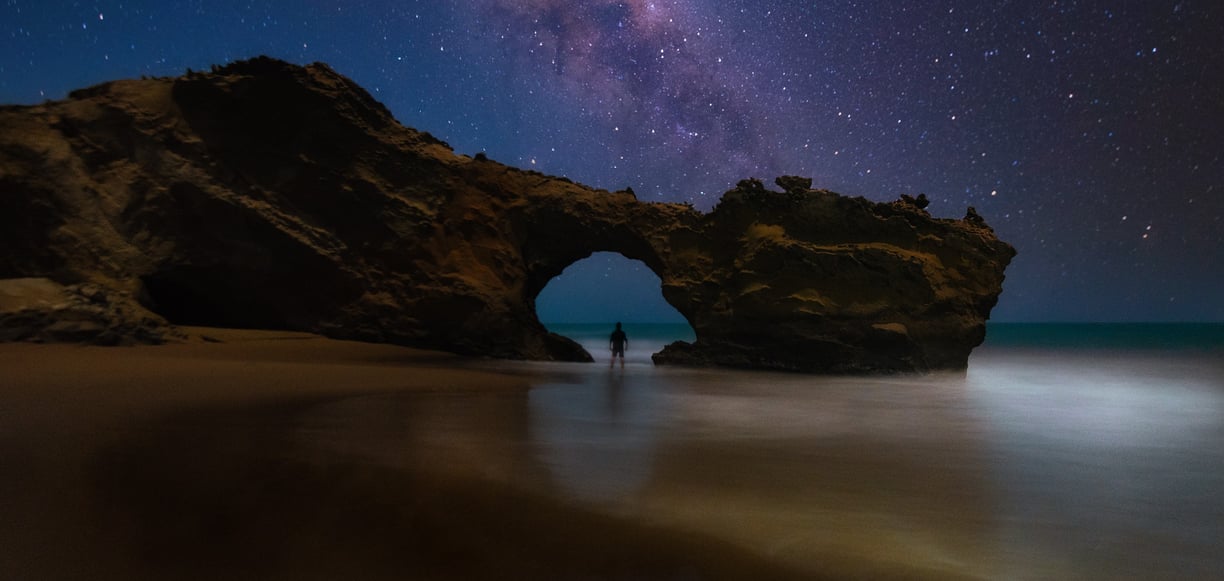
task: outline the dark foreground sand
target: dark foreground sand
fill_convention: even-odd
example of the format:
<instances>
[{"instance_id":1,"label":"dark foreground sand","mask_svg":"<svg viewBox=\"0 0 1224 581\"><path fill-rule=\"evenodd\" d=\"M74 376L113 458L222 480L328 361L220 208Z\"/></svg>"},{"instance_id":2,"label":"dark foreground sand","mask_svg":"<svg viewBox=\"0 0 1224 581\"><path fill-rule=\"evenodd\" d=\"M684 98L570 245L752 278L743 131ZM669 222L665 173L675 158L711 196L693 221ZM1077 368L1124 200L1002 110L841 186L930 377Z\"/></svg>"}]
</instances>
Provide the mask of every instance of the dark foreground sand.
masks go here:
<instances>
[{"instance_id":1,"label":"dark foreground sand","mask_svg":"<svg viewBox=\"0 0 1224 581\"><path fill-rule=\"evenodd\" d=\"M327 460L302 452L299 440L277 420L288 410L326 400L406 390L522 390L527 386L521 378L465 368L462 358L389 346L335 341L294 333L192 329L190 343L155 347L103 348L60 345L3 344L0 352L0 579L810 579L725 542L600 515L544 493L516 489L460 472L414 470L339 456Z\"/></svg>"}]
</instances>

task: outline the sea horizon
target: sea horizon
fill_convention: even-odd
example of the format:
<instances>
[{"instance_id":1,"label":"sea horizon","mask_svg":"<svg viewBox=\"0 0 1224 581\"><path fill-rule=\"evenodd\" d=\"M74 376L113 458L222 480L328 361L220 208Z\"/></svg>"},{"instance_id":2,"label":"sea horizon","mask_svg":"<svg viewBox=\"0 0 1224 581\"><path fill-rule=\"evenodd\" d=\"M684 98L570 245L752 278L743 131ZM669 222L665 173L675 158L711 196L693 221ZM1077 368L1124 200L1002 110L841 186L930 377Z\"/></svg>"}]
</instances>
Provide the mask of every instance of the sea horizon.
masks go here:
<instances>
[{"instance_id":1,"label":"sea horizon","mask_svg":"<svg viewBox=\"0 0 1224 581\"><path fill-rule=\"evenodd\" d=\"M985 349L1000 347L1026 348L1123 349L1224 349L1224 322L988 322L985 342L978 348ZM654 353L673 341L695 341L695 335L688 323L621 321L630 338L629 361L642 360L644 349L655 348ZM543 323L552 332L571 338L579 343L596 357L606 351L606 341L616 322L555 323Z\"/></svg>"}]
</instances>

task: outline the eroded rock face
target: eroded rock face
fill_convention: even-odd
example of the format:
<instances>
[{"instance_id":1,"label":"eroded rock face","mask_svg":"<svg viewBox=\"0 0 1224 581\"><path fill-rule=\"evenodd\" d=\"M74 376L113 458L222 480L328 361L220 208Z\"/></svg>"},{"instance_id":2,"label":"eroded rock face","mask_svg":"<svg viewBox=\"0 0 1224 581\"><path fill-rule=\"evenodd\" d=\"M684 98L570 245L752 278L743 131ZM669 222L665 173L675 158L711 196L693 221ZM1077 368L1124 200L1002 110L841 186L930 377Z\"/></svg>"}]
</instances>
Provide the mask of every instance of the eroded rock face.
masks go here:
<instances>
[{"instance_id":1,"label":"eroded rock face","mask_svg":"<svg viewBox=\"0 0 1224 581\"><path fill-rule=\"evenodd\" d=\"M0 278L44 277L66 285L91 284L130 298L173 323L303 330L332 336L510 358L590 360L577 343L547 332L535 316L534 298L563 268L597 251L613 251L644 262L662 278L665 298L687 317L698 335L694 345L671 345L656 361L834 372L909 370L964 367L969 351L983 339L985 321L1000 291L1004 268L1014 253L980 220L935 220L914 203L878 204L811 189L809 179L780 178L783 194L746 180L706 216L684 205L641 203L629 192L609 192L459 154L431 136L402 126L363 90L322 64L302 67L262 58L178 78L114 82L75 92L67 100L38 106L0 108Z\"/></svg>"},{"instance_id":2,"label":"eroded rock face","mask_svg":"<svg viewBox=\"0 0 1224 581\"><path fill-rule=\"evenodd\" d=\"M102 286L89 283L65 286L44 278L0 279L0 342L18 341L43 343L66 342L108 345L160 344L185 338L163 318L147 310L132 297Z\"/></svg>"},{"instance_id":3,"label":"eroded rock face","mask_svg":"<svg viewBox=\"0 0 1224 581\"><path fill-rule=\"evenodd\" d=\"M701 235L673 243L663 295L691 320L698 338L695 344L674 344L655 356L656 362L707 364L803 371L858 373L863 372L965 368L969 352L985 338L985 322L1000 293L1004 270L1015 250L996 239L987 226L966 221L933 219L914 198L883 204L808 188L809 182L785 176L776 181L786 192L775 193L749 180L725 195L712 213L701 219Z\"/></svg>"}]
</instances>

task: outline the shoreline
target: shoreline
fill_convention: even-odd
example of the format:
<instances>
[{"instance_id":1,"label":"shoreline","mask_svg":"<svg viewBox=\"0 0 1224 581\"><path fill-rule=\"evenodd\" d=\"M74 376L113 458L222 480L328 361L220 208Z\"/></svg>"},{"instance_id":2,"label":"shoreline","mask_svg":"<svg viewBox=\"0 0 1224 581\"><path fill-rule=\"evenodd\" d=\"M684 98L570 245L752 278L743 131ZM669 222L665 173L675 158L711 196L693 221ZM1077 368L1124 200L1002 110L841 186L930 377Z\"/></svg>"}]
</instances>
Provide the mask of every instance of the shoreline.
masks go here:
<instances>
[{"instance_id":1,"label":"shoreline","mask_svg":"<svg viewBox=\"0 0 1224 581\"><path fill-rule=\"evenodd\" d=\"M626 373L602 365L507 363L385 345L337 341L300 333L189 328L189 343L134 348L0 343L0 578L335 579L634 579L991 578L999 576L1074 576L1105 579L1135 571L1202 579L1218 567L1215 538L1199 534L1218 504L1210 492L1219 476L1220 361L1200 352L986 347L965 375L871 378L630 367ZM1153 488L1099 489L1101 477L1136 478ZM1154 526L1156 514L1178 515L1186 527ZM1177 467L1178 479L1143 477ZM1168 552L1150 553L1151 543L1166 543Z\"/></svg>"},{"instance_id":2,"label":"shoreline","mask_svg":"<svg viewBox=\"0 0 1224 581\"><path fill-rule=\"evenodd\" d=\"M184 327L190 338L182 343L112 347L66 344L0 343L0 369L5 369L0 395L17 421L41 422L40 405L60 405L53 411L61 419L105 420L121 404L125 415L163 410L178 404L240 404L281 397L340 396L410 389L465 388L526 388L522 382L506 375L464 368L465 359L457 355L390 345L334 340L307 333ZM0 433L13 426L0 426Z\"/></svg>"},{"instance_id":3,"label":"shoreline","mask_svg":"<svg viewBox=\"0 0 1224 581\"><path fill-rule=\"evenodd\" d=\"M603 514L542 491L528 491L459 471L412 470L312 449L294 434L292 417L317 402L407 391L524 390L527 378L468 367L473 359L394 346L337 341L304 333L188 328L188 342L158 346L102 347L56 344L0 344L0 463L7 467L0 479L0 577L48 579L75 578L398 579L568 578L785 579L811 578L722 540Z\"/></svg>"}]
</instances>

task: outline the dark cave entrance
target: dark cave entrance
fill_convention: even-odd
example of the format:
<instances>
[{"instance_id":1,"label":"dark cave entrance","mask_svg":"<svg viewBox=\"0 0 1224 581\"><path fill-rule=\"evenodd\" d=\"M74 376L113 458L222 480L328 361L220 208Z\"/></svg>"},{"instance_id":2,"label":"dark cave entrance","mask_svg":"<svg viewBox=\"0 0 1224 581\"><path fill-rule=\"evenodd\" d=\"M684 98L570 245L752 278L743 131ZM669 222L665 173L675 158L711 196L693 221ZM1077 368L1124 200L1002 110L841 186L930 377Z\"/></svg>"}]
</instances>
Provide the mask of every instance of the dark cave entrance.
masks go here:
<instances>
[{"instance_id":1,"label":"dark cave entrance","mask_svg":"<svg viewBox=\"0 0 1224 581\"><path fill-rule=\"evenodd\" d=\"M276 309L268 308L269 301L257 291L267 285L255 284L242 285L233 271L227 269L188 266L167 268L142 278L145 294L143 301L146 307L164 317L173 324L178 325L230 328L287 329L292 327Z\"/></svg>"},{"instance_id":2,"label":"dark cave entrance","mask_svg":"<svg viewBox=\"0 0 1224 581\"><path fill-rule=\"evenodd\" d=\"M616 322L622 322L629 339L626 361L632 363L651 363L650 356L674 341L695 341L695 333L685 318L663 298L660 279L644 262L628 258L616 252L597 252L568 266L563 272L550 280L535 299L538 318L548 330L567 337L579 343L599 362L606 362L609 356L607 342Z\"/></svg>"}]
</instances>

